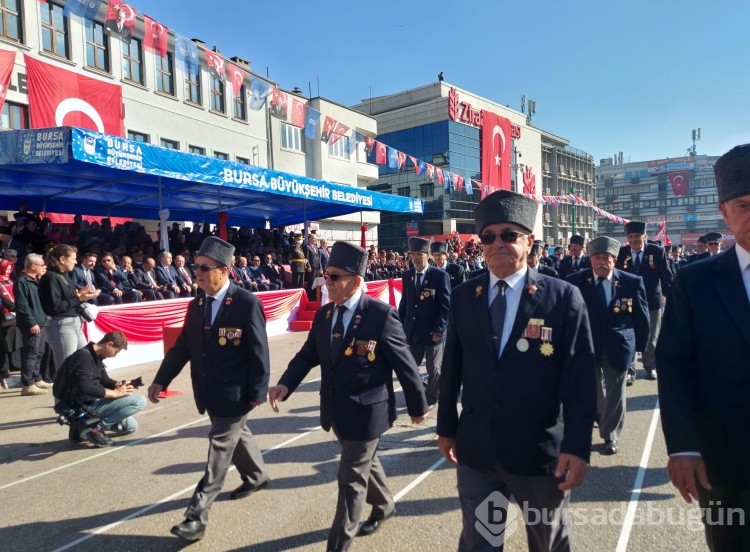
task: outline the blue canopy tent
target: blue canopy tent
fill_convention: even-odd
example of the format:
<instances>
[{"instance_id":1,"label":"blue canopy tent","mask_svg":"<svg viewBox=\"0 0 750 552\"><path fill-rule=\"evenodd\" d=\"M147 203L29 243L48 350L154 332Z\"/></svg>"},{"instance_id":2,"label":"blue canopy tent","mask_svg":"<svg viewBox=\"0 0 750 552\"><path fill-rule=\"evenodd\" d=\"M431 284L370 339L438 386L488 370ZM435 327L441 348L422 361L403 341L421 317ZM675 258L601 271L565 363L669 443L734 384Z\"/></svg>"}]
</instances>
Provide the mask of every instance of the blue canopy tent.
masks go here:
<instances>
[{"instance_id":1,"label":"blue canopy tent","mask_svg":"<svg viewBox=\"0 0 750 552\"><path fill-rule=\"evenodd\" d=\"M0 209L15 209L22 200L32 210L157 220L160 208L170 209L170 220L189 220L216 224L219 211L228 213L227 225L259 227L288 225L366 210L422 214L422 200L391 195L238 163L178 151L73 127L50 128L0 132Z\"/></svg>"}]
</instances>

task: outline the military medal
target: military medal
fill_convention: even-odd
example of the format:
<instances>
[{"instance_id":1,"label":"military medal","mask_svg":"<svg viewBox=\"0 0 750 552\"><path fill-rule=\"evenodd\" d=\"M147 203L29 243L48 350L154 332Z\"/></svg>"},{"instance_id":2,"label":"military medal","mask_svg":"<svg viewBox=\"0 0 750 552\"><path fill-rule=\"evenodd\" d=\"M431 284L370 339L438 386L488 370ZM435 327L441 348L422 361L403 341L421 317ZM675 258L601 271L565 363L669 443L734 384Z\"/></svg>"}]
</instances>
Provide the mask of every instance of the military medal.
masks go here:
<instances>
[{"instance_id":1,"label":"military medal","mask_svg":"<svg viewBox=\"0 0 750 552\"><path fill-rule=\"evenodd\" d=\"M544 319L530 319L522 335L522 338L539 339L541 335L541 328L544 323ZM528 342L527 347L528 349Z\"/></svg>"},{"instance_id":2,"label":"military medal","mask_svg":"<svg viewBox=\"0 0 750 552\"><path fill-rule=\"evenodd\" d=\"M227 338L223 336L219 338L218 343L222 346L226 345L227 341Z\"/></svg>"},{"instance_id":3,"label":"military medal","mask_svg":"<svg viewBox=\"0 0 750 552\"><path fill-rule=\"evenodd\" d=\"M348 357L352 356L353 352L353 350L351 346L347 346L347 347L344 352L344 354L347 358Z\"/></svg>"},{"instance_id":4,"label":"military medal","mask_svg":"<svg viewBox=\"0 0 750 552\"><path fill-rule=\"evenodd\" d=\"M633 309L632 305L633 301L632 299L628 299L627 301L628 307L628 312L631 313L632 313Z\"/></svg>"},{"instance_id":5,"label":"military medal","mask_svg":"<svg viewBox=\"0 0 750 552\"><path fill-rule=\"evenodd\" d=\"M526 339L522 337L517 341L516 346L519 352L526 352L529 348L529 343Z\"/></svg>"},{"instance_id":6,"label":"military medal","mask_svg":"<svg viewBox=\"0 0 750 552\"><path fill-rule=\"evenodd\" d=\"M235 338L233 341L233 345L235 346L239 346L240 344L240 340L239 338Z\"/></svg>"},{"instance_id":7,"label":"military medal","mask_svg":"<svg viewBox=\"0 0 750 552\"><path fill-rule=\"evenodd\" d=\"M424 297L427 298L431 296L434 290L426 289L424 289L422 294L423 294Z\"/></svg>"},{"instance_id":8,"label":"military medal","mask_svg":"<svg viewBox=\"0 0 750 552\"><path fill-rule=\"evenodd\" d=\"M377 342L373 340L370 340L367 345L367 350L368 352L367 357L370 362L374 361L376 358L376 356L374 352Z\"/></svg>"},{"instance_id":9,"label":"military medal","mask_svg":"<svg viewBox=\"0 0 750 552\"><path fill-rule=\"evenodd\" d=\"M420 294L420 300L424 300L425 299L425 295L423 294L424 293Z\"/></svg>"},{"instance_id":10,"label":"military medal","mask_svg":"<svg viewBox=\"0 0 750 552\"><path fill-rule=\"evenodd\" d=\"M621 311L620 304L620 300L618 299L615 303L614 309L613 309L615 313L619 313Z\"/></svg>"},{"instance_id":11,"label":"military medal","mask_svg":"<svg viewBox=\"0 0 750 552\"><path fill-rule=\"evenodd\" d=\"M651 269L655 268L654 261L654 257L653 255L649 255L649 266Z\"/></svg>"},{"instance_id":12,"label":"military medal","mask_svg":"<svg viewBox=\"0 0 750 552\"><path fill-rule=\"evenodd\" d=\"M541 338L543 342L540 347L540 352L543 356L548 357L552 356L554 353L554 348L551 343L552 337L552 327L541 327Z\"/></svg>"}]
</instances>

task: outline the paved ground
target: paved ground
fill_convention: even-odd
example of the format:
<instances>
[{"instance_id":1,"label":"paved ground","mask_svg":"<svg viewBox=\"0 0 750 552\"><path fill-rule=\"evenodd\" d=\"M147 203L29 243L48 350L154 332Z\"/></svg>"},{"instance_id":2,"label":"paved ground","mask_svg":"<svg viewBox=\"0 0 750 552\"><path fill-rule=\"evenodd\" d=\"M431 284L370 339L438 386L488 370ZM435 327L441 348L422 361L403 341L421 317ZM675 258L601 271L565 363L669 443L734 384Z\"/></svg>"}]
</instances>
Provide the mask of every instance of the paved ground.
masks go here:
<instances>
[{"instance_id":1,"label":"paved ground","mask_svg":"<svg viewBox=\"0 0 750 552\"><path fill-rule=\"evenodd\" d=\"M185 546L168 532L181 518L194 486L201 475L206 455L208 420L195 412L187 369L172 386L187 393L149 406L138 415L139 431L110 448L96 449L67 442L67 429L56 424L50 397L21 397L19 388L0 392L0 503L0 549L18 551L123 551L180 550ZM249 424L258 439L270 469L272 486L242 501L228 501L228 492L240 483L236 472L229 473L224 492L214 505L206 537L190 550L303 551L323 550L335 503L338 447L333 437L318 427L319 372L314 369L298 392L275 415L266 404L251 415ZM706 549L696 508L686 506L671 488L665 469L666 453L655 409L656 383L640 379L628 391L628 414L622 452L614 456L600 456L598 434L587 480L573 495L576 550L582 551L697 551ZM397 515L376 534L356 541L353 551L455 551L460 525L454 468L443 461L435 445L434 418L425 426L411 426L402 407L400 420L382 441L382 459L394 493L398 493ZM272 385L303 341L305 332L271 338ZM151 363L115 370L114 378L142 377L150 383L159 363ZM527 550L522 526L508 531L506 550L511 552Z\"/></svg>"}]
</instances>

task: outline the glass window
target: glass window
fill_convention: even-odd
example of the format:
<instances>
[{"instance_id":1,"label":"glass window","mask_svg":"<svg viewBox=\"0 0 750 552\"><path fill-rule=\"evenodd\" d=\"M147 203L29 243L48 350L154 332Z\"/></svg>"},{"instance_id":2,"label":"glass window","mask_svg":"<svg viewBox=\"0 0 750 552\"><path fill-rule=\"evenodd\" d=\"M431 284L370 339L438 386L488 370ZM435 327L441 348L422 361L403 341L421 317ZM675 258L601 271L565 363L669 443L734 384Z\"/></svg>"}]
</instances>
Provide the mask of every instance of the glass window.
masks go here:
<instances>
[{"instance_id":1,"label":"glass window","mask_svg":"<svg viewBox=\"0 0 750 552\"><path fill-rule=\"evenodd\" d=\"M225 113L225 88L224 81L212 73L210 76L210 110L221 113Z\"/></svg>"},{"instance_id":2,"label":"glass window","mask_svg":"<svg viewBox=\"0 0 750 552\"><path fill-rule=\"evenodd\" d=\"M199 67L196 70L186 73L185 84L185 101L202 106L201 83L201 71Z\"/></svg>"},{"instance_id":3,"label":"glass window","mask_svg":"<svg viewBox=\"0 0 750 552\"><path fill-rule=\"evenodd\" d=\"M248 165L250 164L249 159L237 156L236 158L236 162L241 164Z\"/></svg>"},{"instance_id":4,"label":"glass window","mask_svg":"<svg viewBox=\"0 0 750 552\"><path fill-rule=\"evenodd\" d=\"M98 22L93 22L93 24L85 26L86 40L86 63L87 67L100 70L108 73L110 68L109 61L109 39L104 25Z\"/></svg>"},{"instance_id":5,"label":"glass window","mask_svg":"<svg viewBox=\"0 0 750 552\"><path fill-rule=\"evenodd\" d=\"M243 120L243 121L247 120L246 107L246 89L245 85L242 85L238 94L234 95L233 100L233 117L236 119Z\"/></svg>"},{"instance_id":6,"label":"glass window","mask_svg":"<svg viewBox=\"0 0 750 552\"><path fill-rule=\"evenodd\" d=\"M218 159L225 160L229 160L229 155L226 153L215 151L214 152L214 157Z\"/></svg>"},{"instance_id":7,"label":"glass window","mask_svg":"<svg viewBox=\"0 0 750 552\"><path fill-rule=\"evenodd\" d=\"M24 129L29 128L28 117L28 108L27 106L6 101L3 106L0 118L0 128L11 129Z\"/></svg>"},{"instance_id":8,"label":"glass window","mask_svg":"<svg viewBox=\"0 0 750 552\"><path fill-rule=\"evenodd\" d=\"M46 5L40 4L42 44L42 48L44 52L66 58L69 58L67 35L67 21L63 14L63 6L49 1Z\"/></svg>"},{"instance_id":9,"label":"glass window","mask_svg":"<svg viewBox=\"0 0 750 552\"><path fill-rule=\"evenodd\" d=\"M173 56L170 52L165 56L154 55L154 59L156 71L156 91L173 96L175 95L174 78L174 71Z\"/></svg>"},{"instance_id":10,"label":"glass window","mask_svg":"<svg viewBox=\"0 0 750 552\"><path fill-rule=\"evenodd\" d=\"M281 122L281 148L302 152L303 152L302 145L303 142L302 137L302 129L286 123Z\"/></svg>"},{"instance_id":11,"label":"glass window","mask_svg":"<svg viewBox=\"0 0 750 552\"><path fill-rule=\"evenodd\" d=\"M0 4L0 36L16 41L22 41L22 21L20 13L20 9L18 0L3 0Z\"/></svg>"},{"instance_id":12,"label":"glass window","mask_svg":"<svg viewBox=\"0 0 750 552\"><path fill-rule=\"evenodd\" d=\"M397 193L399 196L408 197L410 196L410 188L411 187L408 186L404 187L400 187L397 189Z\"/></svg>"},{"instance_id":13,"label":"glass window","mask_svg":"<svg viewBox=\"0 0 750 552\"><path fill-rule=\"evenodd\" d=\"M349 137L343 136L337 140L334 144L328 144L328 153L329 157L349 160Z\"/></svg>"},{"instance_id":14,"label":"glass window","mask_svg":"<svg viewBox=\"0 0 750 552\"><path fill-rule=\"evenodd\" d=\"M179 143L180 142L163 138L160 141L160 145L165 148L175 150L179 150Z\"/></svg>"},{"instance_id":15,"label":"glass window","mask_svg":"<svg viewBox=\"0 0 750 552\"><path fill-rule=\"evenodd\" d=\"M191 145L189 145L188 149L190 153L202 155L205 155L205 148L197 146Z\"/></svg>"},{"instance_id":16,"label":"glass window","mask_svg":"<svg viewBox=\"0 0 750 552\"><path fill-rule=\"evenodd\" d=\"M123 77L127 80L143 85L144 84L142 66L143 68L143 54L141 40L136 38L132 38L130 43L122 42L123 60L122 59L123 69Z\"/></svg>"},{"instance_id":17,"label":"glass window","mask_svg":"<svg viewBox=\"0 0 750 552\"><path fill-rule=\"evenodd\" d=\"M434 197L434 182L428 182L420 184L420 198L430 198Z\"/></svg>"},{"instance_id":18,"label":"glass window","mask_svg":"<svg viewBox=\"0 0 750 552\"><path fill-rule=\"evenodd\" d=\"M149 135L135 131L129 130L127 135L128 139L145 143L149 143L150 141Z\"/></svg>"}]
</instances>

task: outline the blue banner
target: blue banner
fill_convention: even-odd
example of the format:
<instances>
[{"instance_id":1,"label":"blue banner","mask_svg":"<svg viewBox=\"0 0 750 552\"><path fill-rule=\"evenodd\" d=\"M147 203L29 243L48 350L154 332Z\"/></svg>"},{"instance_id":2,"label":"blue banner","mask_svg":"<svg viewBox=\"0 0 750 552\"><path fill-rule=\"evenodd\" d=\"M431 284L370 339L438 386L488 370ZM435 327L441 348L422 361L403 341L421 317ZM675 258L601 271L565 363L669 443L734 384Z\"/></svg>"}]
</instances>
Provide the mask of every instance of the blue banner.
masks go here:
<instances>
[{"instance_id":1,"label":"blue banner","mask_svg":"<svg viewBox=\"0 0 750 552\"><path fill-rule=\"evenodd\" d=\"M103 1L104 0L68 0L63 9L63 15L68 18L72 15L76 15L90 21L94 20Z\"/></svg>"}]
</instances>

